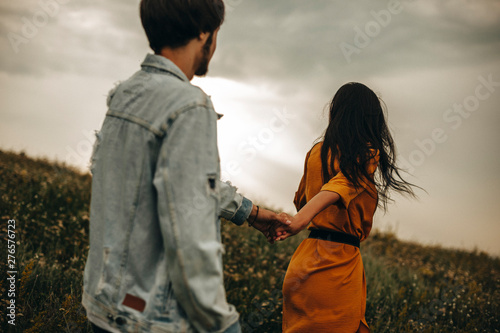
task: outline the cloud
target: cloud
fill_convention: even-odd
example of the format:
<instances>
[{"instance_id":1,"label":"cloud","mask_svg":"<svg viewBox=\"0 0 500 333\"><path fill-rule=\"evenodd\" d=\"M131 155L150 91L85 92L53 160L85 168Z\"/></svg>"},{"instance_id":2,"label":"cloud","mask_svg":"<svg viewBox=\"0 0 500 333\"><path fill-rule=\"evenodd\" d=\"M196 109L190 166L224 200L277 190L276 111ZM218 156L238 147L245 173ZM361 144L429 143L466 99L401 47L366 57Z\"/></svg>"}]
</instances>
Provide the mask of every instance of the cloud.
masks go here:
<instances>
[{"instance_id":1,"label":"cloud","mask_svg":"<svg viewBox=\"0 0 500 333\"><path fill-rule=\"evenodd\" d=\"M416 170L412 180L432 192L433 196L418 203L403 201L386 218L405 221L400 231L406 235L417 234L420 240L438 233L445 235L447 223L455 223L454 243L459 244L461 236L472 233L462 211L471 206L483 212L477 219L484 228L500 231L490 224L496 215L484 204L499 196L496 173L500 165L498 151L500 116L496 111L500 102L498 89L454 131L443 119L444 112L474 93L478 76L493 75L494 81L500 81L500 2L493 0L402 1L395 11L389 1L377 0L342 1L338 0L226 0L227 18L219 34L218 48L203 87L213 97L216 108L227 115L219 122L222 163L236 159L243 171L231 180L253 199L259 199L292 210L291 201L302 172L305 154L326 127L328 119L325 107L339 87L349 81L364 82L387 102L390 123L401 155L406 158L419 147L414 142L428 138L436 127L444 128L448 137ZM140 22L138 10L139 0L25 0L1 2L0 10L0 82L3 86L0 129L2 146L27 147L26 151L66 157L68 147L77 149L82 141L88 147L86 133L98 128L105 111L105 95L115 82L128 77L137 70L149 48ZM276 110L285 110L297 117L250 160L238 150L239 144L264 134ZM43 18L41 3L47 4L61 1L56 13ZM18 45L17 53L8 37L11 32L29 40ZM356 51L347 57L341 43L350 44ZM435 223L450 219L438 230ZM28 30L37 21L36 32Z\"/></svg>"},{"instance_id":2,"label":"cloud","mask_svg":"<svg viewBox=\"0 0 500 333\"><path fill-rule=\"evenodd\" d=\"M338 85L335 79L361 75L376 75L388 71L414 70L420 67L458 66L495 58L500 48L500 10L496 1L466 2L460 5L450 1L437 3L425 0L400 2L401 12L391 15L387 26L380 25L380 32L363 48L355 47L356 27L365 32L367 24L377 21L373 13L387 11L389 2L364 0L355 2L335 1L306 2L298 0L276 1L246 1L227 1L228 10L226 22L221 30L219 48L212 64L212 73L228 78L250 82L273 81L287 91L296 91L298 81L306 81L319 89L329 84ZM15 53L7 37L1 40L2 48L13 52L1 52L0 71L44 74L53 71L67 71L98 75L108 75L126 71L131 64L127 59L139 60L148 49L147 42L140 23L137 1L119 1L73 0L48 10L40 4L55 4L58 0L32 1L25 2L7 2L0 6L2 36L11 32L23 37L24 18L33 24L36 12L49 12L47 23L38 28L29 42L17 45L19 52ZM350 56L352 62L348 63L340 47L341 43L349 43L360 51ZM110 62L110 55L114 55L116 61Z\"/></svg>"},{"instance_id":3,"label":"cloud","mask_svg":"<svg viewBox=\"0 0 500 333\"><path fill-rule=\"evenodd\" d=\"M388 1L358 1L354 2L328 1L308 2L296 1L245 1L228 14L228 18L220 33L221 41L213 69L224 76L240 80L250 79L287 82L291 87L300 81L317 86L333 81L333 78L362 75L369 76L378 75L388 72L413 71L431 66L435 68L468 65L496 58L500 47L500 20L496 20L500 11L493 1L483 1L458 9L449 2L442 5L434 5L428 1L402 1L398 14L391 14L385 27L377 21L375 13L388 12ZM349 64L339 45L344 42L357 48L359 52L351 55ZM356 46L357 27L368 40L365 47ZM379 25L379 31L375 37L366 36L366 27ZM473 20L467 14L471 5L474 9Z\"/></svg>"},{"instance_id":4,"label":"cloud","mask_svg":"<svg viewBox=\"0 0 500 333\"><path fill-rule=\"evenodd\" d=\"M96 1L76 0L60 4L55 0L42 0L7 5L3 4L0 13L2 33L5 38L1 39L0 44L5 51L0 54L0 71L30 75L49 75L54 72L59 73L78 73L83 75L106 76L129 72L130 59L142 59L147 50L147 42L141 29L137 7L131 2L105 1L107 2Z\"/></svg>"}]
</instances>

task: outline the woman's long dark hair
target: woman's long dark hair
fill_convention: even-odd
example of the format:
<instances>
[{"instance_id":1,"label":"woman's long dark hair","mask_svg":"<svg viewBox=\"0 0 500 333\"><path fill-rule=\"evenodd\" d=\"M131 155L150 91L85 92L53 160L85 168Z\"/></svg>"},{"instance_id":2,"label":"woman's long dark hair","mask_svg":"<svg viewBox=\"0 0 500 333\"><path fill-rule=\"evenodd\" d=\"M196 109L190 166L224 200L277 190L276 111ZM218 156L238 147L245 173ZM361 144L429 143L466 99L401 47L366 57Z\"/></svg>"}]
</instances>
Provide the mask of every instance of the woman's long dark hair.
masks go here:
<instances>
[{"instance_id":1,"label":"woman's long dark hair","mask_svg":"<svg viewBox=\"0 0 500 333\"><path fill-rule=\"evenodd\" d=\"M385 209L390 200L390 190L414 196L413 185L403 179L400 173L402 170L396 166L396 150L393 139L388 128L380 100L374 92L361 83L347 83L337 91L330 104L330 115L329 124L325 133L321 150L321 158L324 183L328 182L332 175L335 158L339 158L339 168L344 175L355 187L362 186L362 182L370 181L374 183L378 191L380 206ZM376 175L373 179L367 172L367 164L374 156L374 151L378 151L380 158Z\"/></svg>"}]
</instances>

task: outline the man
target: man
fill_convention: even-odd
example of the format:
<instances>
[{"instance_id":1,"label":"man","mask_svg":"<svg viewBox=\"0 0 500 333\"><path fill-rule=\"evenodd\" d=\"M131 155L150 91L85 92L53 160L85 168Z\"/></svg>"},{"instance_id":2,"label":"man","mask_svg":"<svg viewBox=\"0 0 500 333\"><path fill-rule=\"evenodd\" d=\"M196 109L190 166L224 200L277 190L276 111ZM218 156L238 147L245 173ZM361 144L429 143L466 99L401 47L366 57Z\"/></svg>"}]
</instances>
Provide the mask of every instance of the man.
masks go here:
<instances>
[{"instance_id":1,"label":"man","mask_svg":"<svg viewBox=\"0 0 500 333\"><path fill-rule=\"evenodd\" d=\"M90 249L84 275L83 303L95 332L240 332L237 311L227 303L223 284L222 247L220 240L220 216L240 226L245 220L268 236L268 231L274 223L288 223L273 212L257 207L236 192L232 185L220 181L220 169L216 133L217 115L208 96L201 89L189 84L194 75L205 75L216 46L217 34L224 17L223 0L142 0L140 8L142 23L155 54L147 56L140 71L114 89L108 97L108 111L101 130L97 135L90 166L93 174L90 226Z\"/></svg>"}]
</instances>

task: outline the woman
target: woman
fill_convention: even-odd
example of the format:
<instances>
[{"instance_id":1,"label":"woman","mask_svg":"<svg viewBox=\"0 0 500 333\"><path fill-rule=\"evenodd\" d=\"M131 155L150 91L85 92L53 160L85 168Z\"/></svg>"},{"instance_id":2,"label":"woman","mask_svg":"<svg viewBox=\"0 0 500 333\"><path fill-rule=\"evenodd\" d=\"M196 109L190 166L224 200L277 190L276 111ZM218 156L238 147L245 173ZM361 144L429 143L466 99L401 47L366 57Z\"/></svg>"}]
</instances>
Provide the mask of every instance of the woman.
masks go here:
<instances>
[{"instance_id":1,"label":"woman","mask_svg":"<svg viewBox=\"0 0 500 333\"><path fill-rule=\"evenodd\" d=\"M368 87L359 83L349 83L339 88L330 105L330 119L323 140L312 148L306 157L304 173L294 200L298 212L292 219L292 224L288 227L278 229L278 239L282 240L301 231L309 225L310 236L300 244L290 262L283 286L284 303L283 308L283 333L299 332L370 332L365 318L366 296L366 283L363 264L358 245L368 236L372 227L373 216L378 205L386 209L390 190L414 195L411 184L402 179L395 163L396 154L393 140L387 126L380 100Z\"/></svg>"}]
</instances>

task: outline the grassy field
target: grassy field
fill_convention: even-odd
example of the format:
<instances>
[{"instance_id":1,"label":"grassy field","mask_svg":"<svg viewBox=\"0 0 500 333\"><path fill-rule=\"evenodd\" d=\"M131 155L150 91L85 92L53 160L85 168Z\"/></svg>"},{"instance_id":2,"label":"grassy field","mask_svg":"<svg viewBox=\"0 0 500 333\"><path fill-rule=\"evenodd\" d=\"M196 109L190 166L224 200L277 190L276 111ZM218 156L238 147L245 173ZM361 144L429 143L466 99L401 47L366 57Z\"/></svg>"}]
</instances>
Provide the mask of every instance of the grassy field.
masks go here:
<instances>
[{"instance_id":1,"label":"grassy field","mask_svg":"<svg viewBox=\"0 0 500 333\"><path fill-rule=\"evenodd\" d=\"M43 160L33 160L24 155L0 151L0 207L2 248L5 264L0 266L0 288L3 314L0 318L0 332L91 332L81 305L82 275L88 249L88 218L91 178L64 166ZM500 260L481 252L471 252L423 246L398 240L392 234L374 232L361 248L366 271L368 293L366 318L373 332L500 332ZM271 247L256 231L246 227L236 227L229 223L224 223L222 237L227 251L224 258L225 282L229 301L236 306L240 314L244 332L281 332L282 282L287 265L295 249L301 241L301 235ZM16 326L8 325L7 309L11 287L7 277L7 224L12 219L16 220L15 239L16 243L15 268L18 272L15 286Z\"/></svg>"}]
</instances>

